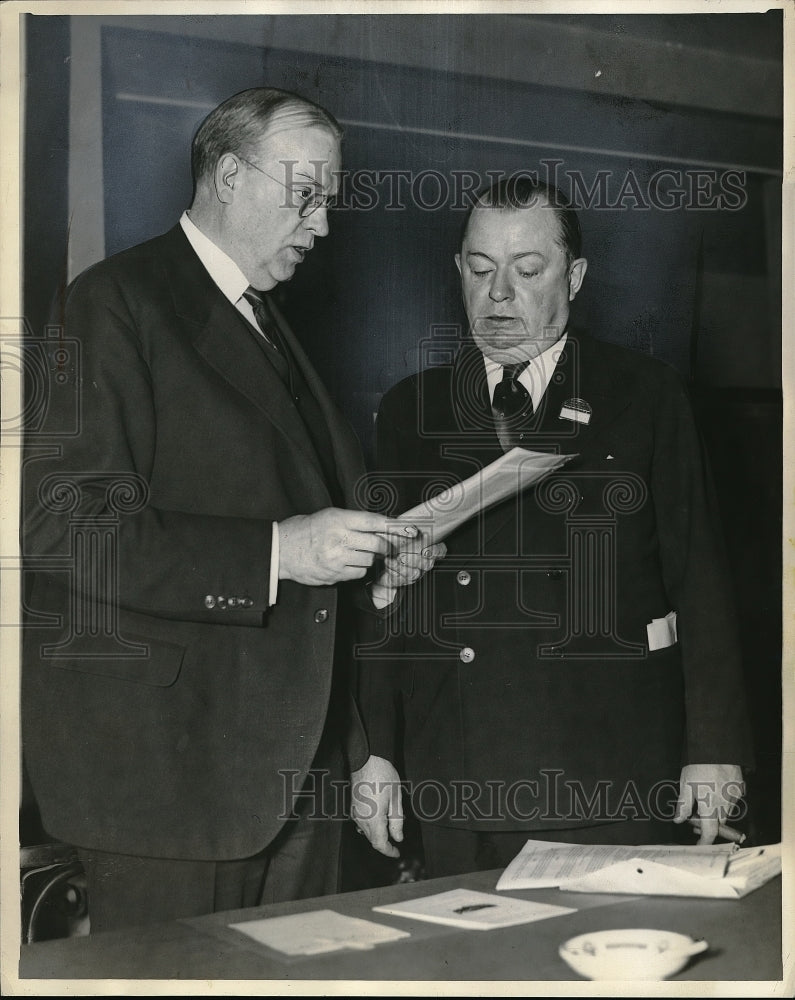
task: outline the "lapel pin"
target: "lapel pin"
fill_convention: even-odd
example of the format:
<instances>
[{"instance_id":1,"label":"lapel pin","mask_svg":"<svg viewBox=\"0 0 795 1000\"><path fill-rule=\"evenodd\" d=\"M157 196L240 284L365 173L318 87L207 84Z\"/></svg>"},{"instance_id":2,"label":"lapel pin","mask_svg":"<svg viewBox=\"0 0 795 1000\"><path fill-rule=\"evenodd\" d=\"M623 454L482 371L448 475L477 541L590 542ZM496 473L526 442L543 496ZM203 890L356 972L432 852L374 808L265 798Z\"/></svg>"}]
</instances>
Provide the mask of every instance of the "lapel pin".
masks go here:
<instances>
[{"instance_id":1,"label":"lapel pin","mask_svg":"<svg viewBox=\"0 0 795 1000\"><path fill-rule=\"evenodd\" d=\"M590 404L583 400L578 398L572 398L564 403L560 412L560 419L566 419L585 424L587 425L590 421L592 412Z\"/></svg>"}]
</instances>

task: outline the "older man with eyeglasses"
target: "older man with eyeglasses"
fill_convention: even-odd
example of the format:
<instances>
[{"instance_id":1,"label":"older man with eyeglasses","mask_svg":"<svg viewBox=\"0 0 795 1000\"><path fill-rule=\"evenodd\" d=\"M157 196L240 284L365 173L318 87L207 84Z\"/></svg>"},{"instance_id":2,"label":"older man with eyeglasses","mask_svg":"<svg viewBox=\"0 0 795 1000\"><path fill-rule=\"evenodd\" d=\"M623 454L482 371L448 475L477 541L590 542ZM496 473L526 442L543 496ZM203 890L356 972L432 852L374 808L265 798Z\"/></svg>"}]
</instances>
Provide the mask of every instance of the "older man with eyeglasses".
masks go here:
<instances>
[{"instance_id":1,"label":"older man with eyeglasses","mask_svg":"<svg viewBox=\"0 0 795 1000\"><path fill-rule=\"evenodd\" d=\"M378 560L380 579L404 585L432 565L439 548L398 558L392 541L416 530L355 508L355 486L363 470L359 444L267 292L291 277L317 239L329 233L327 210L341 165L340 128L328 111L289 92L255 88L229 98L203 121L193 141L194 199L177 226L164 235L109 258L80 275L67 290L60 314L67 338L78 342L81 361L51 398L45 429L32 436L26 466L26 553L33 568L23 678L23 752L46 830L77 849L87 871L91 932L336 891L341 819L339 788L348 772L364 763L368 750L340 663L351 653L344 606ZM58 438L64 407L82 415L78 435Z\"/></svg>"}]
</instances>

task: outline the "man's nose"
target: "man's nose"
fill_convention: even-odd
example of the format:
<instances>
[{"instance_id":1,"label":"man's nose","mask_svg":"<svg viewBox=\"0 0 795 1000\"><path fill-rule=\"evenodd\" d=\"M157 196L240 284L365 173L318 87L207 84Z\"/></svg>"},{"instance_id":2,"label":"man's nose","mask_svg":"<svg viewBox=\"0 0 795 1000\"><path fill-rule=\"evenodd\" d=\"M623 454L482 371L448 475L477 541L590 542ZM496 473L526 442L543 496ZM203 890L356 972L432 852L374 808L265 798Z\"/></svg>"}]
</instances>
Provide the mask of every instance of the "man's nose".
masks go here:
<instances>
[{"instance_id":1,"label":"man's nose","mask_svg":"<svg viewBox=\"0 0 795 1000\"><path fill-rule=\"evenodd\" d=\"M495 302L512 301L514 297L514 292L513 285L507 272L500 269L496 269L494 274L489 291L490 298Z\"/></svg>"},{"instance_id":2,"label":"man's nose","mask_svg":"<svg viewBox=\"0 0 795 1000\"><path fill-rule=\"evenodd\" d=\"M328 210L325 205L321 205L314 211L304 219L304 228L313 233L318 237L322 237L328 235L329 231L328 216Z\"/></svg>"}]
</instances>

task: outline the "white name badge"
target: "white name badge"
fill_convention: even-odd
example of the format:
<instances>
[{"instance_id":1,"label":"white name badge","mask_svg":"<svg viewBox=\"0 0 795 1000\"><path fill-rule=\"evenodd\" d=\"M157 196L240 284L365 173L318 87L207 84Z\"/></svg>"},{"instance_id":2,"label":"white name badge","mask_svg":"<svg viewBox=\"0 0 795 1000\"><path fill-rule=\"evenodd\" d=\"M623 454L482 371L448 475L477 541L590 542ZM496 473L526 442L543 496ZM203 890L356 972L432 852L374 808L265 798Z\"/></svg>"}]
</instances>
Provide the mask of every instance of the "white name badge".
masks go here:
<instances>
[{"instance_id":1,"label":"white name badge","mask_svg":"<svg viewBox=\"0 0 795 1000\"><path fill-rule=\"evenodd\" d=\"M562 407L560 413L560 419L566 419L585 424L587 425L591 418L592 411L590 405L584 400L578 398L574 398L565 402Z\"/></svg>"}]
</instances>

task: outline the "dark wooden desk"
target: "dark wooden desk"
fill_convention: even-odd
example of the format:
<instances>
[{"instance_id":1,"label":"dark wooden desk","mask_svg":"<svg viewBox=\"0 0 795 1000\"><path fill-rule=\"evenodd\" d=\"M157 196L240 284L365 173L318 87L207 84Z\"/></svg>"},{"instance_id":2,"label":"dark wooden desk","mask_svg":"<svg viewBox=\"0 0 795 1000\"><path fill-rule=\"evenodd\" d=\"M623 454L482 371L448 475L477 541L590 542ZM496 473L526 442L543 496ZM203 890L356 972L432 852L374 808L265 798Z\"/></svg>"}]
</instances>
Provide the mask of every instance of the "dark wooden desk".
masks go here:
<instances>
[{"instance_id":1,"label":"dark wooden desk","mask_svg":"<svg viewBox=\"0 0 795 1000\"><path fill-rule=\"evenodd\" d=\"M675 979L707 981L781 981L781 878L775 880L741 900L688 900L679 898L584 895L553 890L511 892L514 896L576 907L578 912L535 923L491 931L461 930L372 912L373 905L426 895L460 886L492 892L499 872L479 872L467 876L391 886L112 933L35 944L22 947L20 978L108 979L365 980L401 980L538 981L579 979L558 956L558 944L574 935L598 929L636 927L667 929L707 939L709 950L693 959ZM283 958L226 927L230 922L322 908L368 919L410 931L411 937L364 952L347 951L296 959Z\"/></svg>"}]
</instances>

